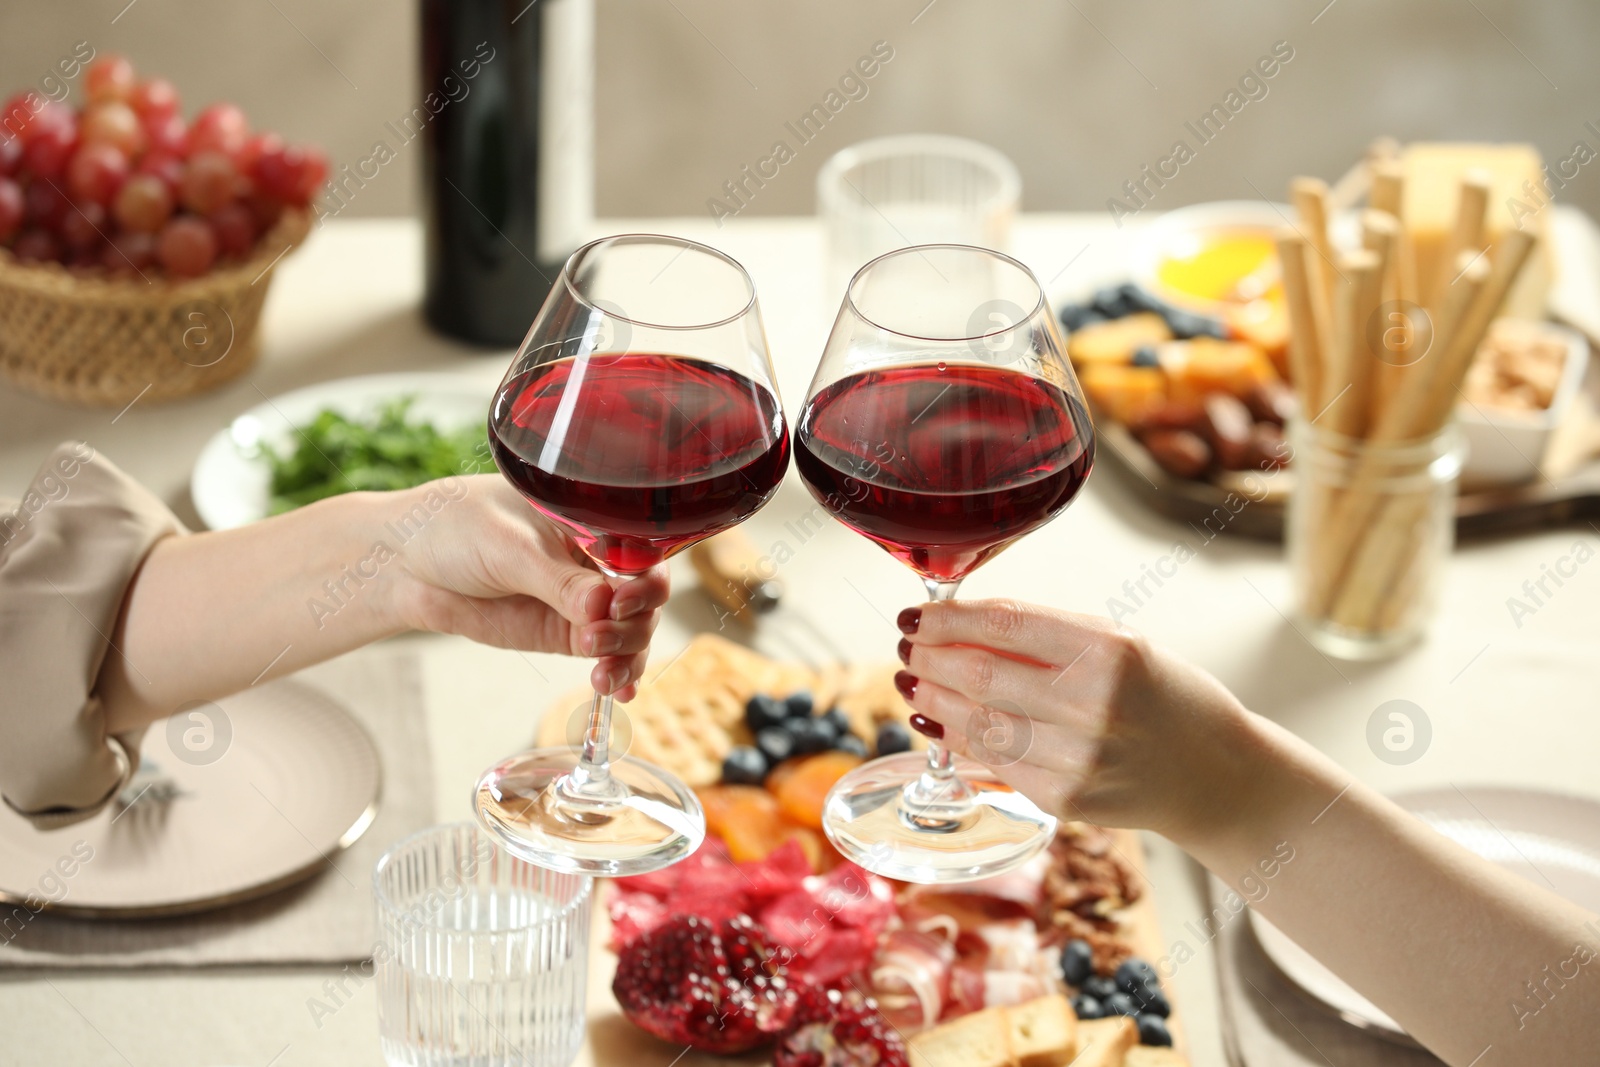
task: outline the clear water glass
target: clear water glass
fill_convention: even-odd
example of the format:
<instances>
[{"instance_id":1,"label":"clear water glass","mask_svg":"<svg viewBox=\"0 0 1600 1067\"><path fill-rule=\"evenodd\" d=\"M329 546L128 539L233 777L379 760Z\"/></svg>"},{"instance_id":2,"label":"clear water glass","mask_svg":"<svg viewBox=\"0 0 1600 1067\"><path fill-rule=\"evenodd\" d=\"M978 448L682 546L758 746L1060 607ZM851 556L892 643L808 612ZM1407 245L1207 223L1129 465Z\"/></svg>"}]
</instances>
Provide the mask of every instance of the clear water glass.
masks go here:
<instances>
[{"instance_id":1,"label":"clear water glass","mask_svg":"<svg viewBox=\"0 0 1600 1067\"><path fill-rule=\"evenodd\" d=\"M875 138L841 149L822 166L817 179L818 212L826 233L826 297L841 298L853 274L865 263L892 250L920 244L962 244L1007 251L1012 222L1019 208L1022 181L1015 165L1001 152L979 142L954 136L915 134Z\"/></svg>"},{"instance_id":2,"label":"clear water glass","mask_svg":"<svg viewBox=\"0 0 1600 1067\"><path fill-rule=\"evenodd\" d=\"M429 828L400 841L381 857L373 872L379 940L374 952L381 1046L387 1064L409 1067L499 1067L568 1067L585 1040L585 1001L593 880L588 876L547 870L509 855L475 824L460 823Z\"/></svg>"}]
</instances>

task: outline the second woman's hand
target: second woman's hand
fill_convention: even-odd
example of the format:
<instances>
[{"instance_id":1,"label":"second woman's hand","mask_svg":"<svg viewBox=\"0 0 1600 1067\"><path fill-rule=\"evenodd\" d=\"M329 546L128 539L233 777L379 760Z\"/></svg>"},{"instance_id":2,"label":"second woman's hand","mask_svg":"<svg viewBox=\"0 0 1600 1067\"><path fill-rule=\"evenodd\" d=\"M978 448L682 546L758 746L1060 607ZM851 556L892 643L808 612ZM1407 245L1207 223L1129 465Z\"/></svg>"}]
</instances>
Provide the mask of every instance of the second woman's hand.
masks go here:
<instances>
[{"instance_id":1,"label":"second woman's hand","mask_svg":"<svg viewBox=\"0 0 1600 1067\"><path fill-rule=\"evenodd\" d=\"M1004 600L941 602L908 609L900 614L902 672L896 680L914 710L940 726L950 749L989 764L1000 778L1058 817L1156 829L1181 842L1221 829L1249 802L1244 765L1260 755L1261 741L1245 708L1214 678L1106 620Z\"/></svg>"}]
</instances>

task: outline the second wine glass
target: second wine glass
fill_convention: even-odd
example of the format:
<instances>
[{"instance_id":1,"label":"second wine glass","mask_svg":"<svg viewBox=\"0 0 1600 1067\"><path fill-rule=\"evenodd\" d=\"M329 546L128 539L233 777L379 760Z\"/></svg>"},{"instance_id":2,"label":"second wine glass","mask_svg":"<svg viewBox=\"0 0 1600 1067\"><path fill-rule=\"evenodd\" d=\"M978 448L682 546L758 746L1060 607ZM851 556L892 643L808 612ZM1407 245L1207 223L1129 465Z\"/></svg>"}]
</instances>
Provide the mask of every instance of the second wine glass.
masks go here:
<instances>
[{"instance_id":1,"label":"second wine glass","mask_svg":"<svg viewBox=\"0 0 1600 1067\"><path fill-rule=\"evenodd\" d=\"M1089 475L1095 451L1092 426L1041 287L1023 264L989 249L958 245L923 245L891 252L862 267L851 282L795 430L797 467L815 498L841 522L874 541L922 577L931 601L951 600L964 577L1015 540L1047 522L1073 501ZM989 765L951 754L939 725L916 715L912 724L929 737L928 754L909 752L873 760L841 778L824 803L823 829L846 857L886 877L925 883L965 881L1001 873L1024 863L1052 840L1057 820L998 779ZM1022 708L975 707L965 729L970 747L993 763L1020 756L1031 726Z\"/></svg>"},{"instance_id":2,"label":"second wine glass","mask_svg":"<svg viewBox=\"0 0 1600 1067\"><path fill-rule=\"evenodd\" d=\"M669 237L636 234L606 238L581 248L568 260L494 398L489 419L490 444L499 470L537 510L563 528L609 578L640 574L695 542L745 520L769 499L787 470L789 443L752 282L740 264L709 246ZM651 763L610 753L612 697L595 694L578 747L538 749L510 757L487 770L477 784L473 804L479 820L512 853L547 868L610 876L644 873L671 864L691 853L704 837L704 815L694 794L676 777Z\"/></svg>"}]
</instances>

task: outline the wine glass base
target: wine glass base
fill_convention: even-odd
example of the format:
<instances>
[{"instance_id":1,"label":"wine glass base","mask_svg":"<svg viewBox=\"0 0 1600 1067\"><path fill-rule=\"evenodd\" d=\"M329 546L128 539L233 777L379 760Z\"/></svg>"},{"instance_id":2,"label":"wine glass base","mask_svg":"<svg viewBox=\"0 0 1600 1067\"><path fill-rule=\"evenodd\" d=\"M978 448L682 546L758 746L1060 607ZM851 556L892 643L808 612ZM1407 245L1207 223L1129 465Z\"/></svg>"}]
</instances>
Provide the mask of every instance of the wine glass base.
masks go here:
<instances>
[{"instance_id":1,"label":"wine glass base","mask_svg":"<svg viewBox=\"0 0 1600 1067\"><path fill-rule=\"evenodd\" d=\"M564 776L579 766L580 751L575 748L545 748L524 752L501 761L482 774L474 790L473 807L478 820L512 855L553 870L613 877L647 873L677 862L696 850L705 836L705 822L701 805L691 790L670 773L650 763L627 756L610 762L609 794L599 799L576 798L565 787Z\"/></svg>"},{"instance_id":2,"label":"wine glass base","mask_svg":"<svg viewBox=\"0 0 1600 1067\"><path fill-rule=\"evenodd\" d=\"M908 882L935 884L969 881L1004 873L1025 863L1053 841L1057 821L1020 793L999 781L988 767L970 759L955 757L955 772L965 787L966 797L912 803L906 794L929 768L926 752L906 752L868 762L841 778L825 800L823 822L826 835L846 858L879 875Z\"/></svg>"}]
</instances>

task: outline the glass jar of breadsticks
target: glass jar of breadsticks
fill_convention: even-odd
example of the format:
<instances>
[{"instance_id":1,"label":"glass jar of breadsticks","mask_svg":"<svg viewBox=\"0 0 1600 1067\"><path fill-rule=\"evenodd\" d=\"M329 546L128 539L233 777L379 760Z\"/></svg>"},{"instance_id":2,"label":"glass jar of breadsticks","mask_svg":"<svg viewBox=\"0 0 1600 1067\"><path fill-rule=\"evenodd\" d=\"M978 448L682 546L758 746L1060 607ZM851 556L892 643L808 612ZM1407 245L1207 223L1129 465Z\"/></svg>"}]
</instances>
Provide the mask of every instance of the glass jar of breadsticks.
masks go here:
<instances>
[{"instance_id":1,"label":"glass jar of breadsticks","mask_svg":"<svg viewBox=\"0 0 1600 1067\"><path fill-rule=\"evenodd\" d=\"M1356 218L1360 239L1337 246L1330 239L1328 186L1314 179L1296 179L1290 186L1298 223L1281 231L1277 241L1290 326L1289 366L1302 411L1293 433L1295 481L1285 534L1298 614L1309 638L1326 653L1359 660L1389 656L1417 640L1425 629L1453 541L1456 492L1465 449L1452 417L1461 386L1481 341L1535 247L1531 230L1486 228L1489 181L1482 173L1467 173L1460 182L1456 223L1449 244L1424 261L1403 223L1402 176L1397 168L1374 166L1367 206Z\"/></svg>"},{"instance_id":2,"label":"glass jar of breadsticks","mask_svg":"<svg viewBox=\"0 0 1600 1067\"><path fill-rule=\"evenodd\" d=\"M1379 443L1352 437L1299 420L1290 424L1296 479L1288 510L1287 545L1299 620L1308 638L1324 652L1346 659L1373 659L1393 654L1420 639L1431 616L1453 542L1457 486L1465 455L1464 441L1454 421L1430 436Z\"/></svg>"}]
</instances>

